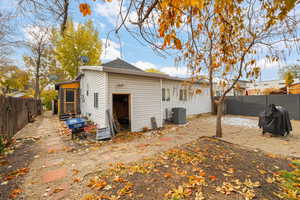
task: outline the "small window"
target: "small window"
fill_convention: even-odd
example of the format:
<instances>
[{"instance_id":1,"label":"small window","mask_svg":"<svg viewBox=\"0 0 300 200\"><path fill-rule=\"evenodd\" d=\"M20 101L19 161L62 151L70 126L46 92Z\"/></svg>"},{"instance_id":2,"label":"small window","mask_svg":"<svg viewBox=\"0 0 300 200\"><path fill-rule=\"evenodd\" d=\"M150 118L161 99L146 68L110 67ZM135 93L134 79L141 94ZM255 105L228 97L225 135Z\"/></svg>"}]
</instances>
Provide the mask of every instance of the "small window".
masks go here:
<instances>
[{"instance_id":1,"label":"small window","mask_svg":"<svg viewBox=\"0 0 300 200\"><path fill-rule=\"evenodd\" d=\"M187 99L187 89L180 89L180 93L179 98L181 101L186 101Z\"/></svg>"},{"instance_id":2,"label":"small window","mask_svg":"<svg viewBox=\"0 0 300 200\"><path fill-rule=\"evenodd\" d=\"M166 101L170 101L170 89L166 89Z\"/></svg>"},{"instance_id":3,"label":"small window","mask_svg":"<svg viewBox=\"0 0 300 200\"><path fill-rule=\"evenodd\" d=\"M66 102L74 102L74 98L75 100L74 95L74 90L68 90L67 88L66 93Z\"/></svg>"},{"instance_id":4,"label":"small window","mask_svg":"<svg viewBox=\"0 0 300 200\"><path fill-rule=\"evenodd\" d=\"M87 85L86 96L90 95L89 94L89 85Z\"/></svg>"},{"instance_id":5,"label":"small window","mask_svg":"<svg viewBox=\"0 0 300 200\"><path fill-rule=\"evenodd\" d=\"M94 93L94 108L98 108L98 93Z\"/></svg>"},{"instance_id":6,"label":"small window","mask_svg":"<svg viewBox=\"0 0 300 200\"><path fill-rule=\"evenodd\" d=\"M168 89L164 88L162 88L162 100L165 101L170 101L170 89L166 88Z\"/></svg>"}]
</instances>

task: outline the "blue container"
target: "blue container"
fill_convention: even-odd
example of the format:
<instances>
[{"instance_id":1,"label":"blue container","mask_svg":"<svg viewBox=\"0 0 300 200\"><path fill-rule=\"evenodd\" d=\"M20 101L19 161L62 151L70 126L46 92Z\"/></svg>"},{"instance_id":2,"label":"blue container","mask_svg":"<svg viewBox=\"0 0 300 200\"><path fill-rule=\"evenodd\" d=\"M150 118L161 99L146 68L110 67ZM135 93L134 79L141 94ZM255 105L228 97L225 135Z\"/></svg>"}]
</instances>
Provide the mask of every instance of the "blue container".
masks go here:
<instances>
[{"instance_id":1,"label":"blue container","mask_svg":"<svg viewBox=\"0 0 300 200\"><path fill-rule=\"evenodd\" d=\"M77 129L84 128L84 127L86 124L86 120L82 118L74 118L66 120L65 124L66 123L68 127L68 128L73 130Z\"/></svg>"}]
</instances>

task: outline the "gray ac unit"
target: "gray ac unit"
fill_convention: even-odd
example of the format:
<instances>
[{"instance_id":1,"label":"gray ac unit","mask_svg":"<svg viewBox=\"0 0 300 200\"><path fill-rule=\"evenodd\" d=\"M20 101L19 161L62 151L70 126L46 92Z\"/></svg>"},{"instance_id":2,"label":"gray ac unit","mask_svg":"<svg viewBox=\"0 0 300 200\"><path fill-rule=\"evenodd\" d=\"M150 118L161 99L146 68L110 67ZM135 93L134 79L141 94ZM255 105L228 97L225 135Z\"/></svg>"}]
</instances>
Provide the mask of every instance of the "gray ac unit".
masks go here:
<instances>
[{"instance_id":1,"label":"gray ac unit","mask_svg":"<svg viewBox=\"0 0 300 200\"><path fill-rule=\"evenodd\" d=\"M186 109L181 107L174 107L176 108L172 108L172 122L176 124L185 124L187 122L186 117Z\"/></svg>"}]
</instances>

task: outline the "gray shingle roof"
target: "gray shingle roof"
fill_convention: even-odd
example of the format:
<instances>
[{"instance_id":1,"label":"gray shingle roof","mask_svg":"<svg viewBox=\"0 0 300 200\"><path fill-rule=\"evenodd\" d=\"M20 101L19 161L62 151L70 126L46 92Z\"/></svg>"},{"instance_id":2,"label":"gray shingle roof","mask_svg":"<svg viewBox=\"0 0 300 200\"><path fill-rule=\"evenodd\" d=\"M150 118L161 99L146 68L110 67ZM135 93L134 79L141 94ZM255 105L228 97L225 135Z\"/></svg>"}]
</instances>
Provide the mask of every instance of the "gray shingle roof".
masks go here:
<instances>
[{"instance_id":1,"label":"gray shingle roof","mask_svg":"<svg viewBox=\"0 0 300 200\"><path fill-rule=\"evenodd\" d=\"M106 63L102 64L102 66L107 67L117 68L131 70L142 71L144 70L142 70L137 67L136 67L133 65L124 61L124 60L118 58L114 60Z\"/></svg>"}]
</instances>

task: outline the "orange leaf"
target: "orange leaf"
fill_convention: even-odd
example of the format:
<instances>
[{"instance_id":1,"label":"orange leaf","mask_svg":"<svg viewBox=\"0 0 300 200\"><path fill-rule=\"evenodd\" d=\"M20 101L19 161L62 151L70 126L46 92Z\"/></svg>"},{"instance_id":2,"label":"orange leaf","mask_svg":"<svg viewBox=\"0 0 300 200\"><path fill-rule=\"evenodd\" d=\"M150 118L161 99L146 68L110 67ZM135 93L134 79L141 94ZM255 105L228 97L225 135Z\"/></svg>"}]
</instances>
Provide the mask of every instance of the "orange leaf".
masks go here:
<instances>
[{"instance_id":1,"label":"orange leaf","mask_svg":"<svg viewBox=\"0 0 300 200\"><path fill-rule=\"evenodd\" d=\"M214 181L218 178L215 176L209 176L209 178L213 181Z\"/></svg>"},{"instance_id":2,"label":"orange leaf","mask_svg":"<svg viewBox=\"0 0 300 200\"><path fill-rule=\"evenodd\" d=\"M64 190L63 188L57 188L53 190L53 193L58 193Z\"/></svg>"},{"instance_id":3,"label":"orange leaf","mask_svg":"<svg viewBox=\"0 0 300 200\"><path fill-rule=\"evenodd\" d=\"M12 190L9 196L11 199L15 199L16 197L22 193L22 190L18 188L13 190Z\"/></svg>"},{"instance_id":4,"label":"orange leaf","mask_svg":"<svg viewBox=\"0 0 300 200\"><path fill-rule=\"evenodd\" d=\"M203 171L198 174L203 177L207 174Z\"/></svg>"},{"instance_id":5,"label":"orange leaf","mask_svg":"<svg viewBox=\"0 0 300 200\"><path fill-rule=\"evenodd\" d=\"M92 14L91 13L90 5L86 3L81 3L79 6L80 11L83 15L84 16Z\"/></svg>"},{"instance_id":6,"label":"orange leaf","mask_svg":"<svg viewBox=\"0 0 300 200\"><path fill-rule=\"evenodd\" d=\"M79 178L75 178L74 177L73 182L76 183L80 182L80 179Z\"/></svg>"},{"instance_id":7,"label":"orange leaf","mask_svg":"<svg viewBox=\"0 0 300 200\"><path fill-rule=\"evenodd\" d=\"M170 178L172 175L169 173L165 173L164 176L166 178Z\"/></svg>"},{"instance_id":8,"label":"orange leaf","mask_svg":"<svg viewBox=\"0 0 300 200\"><path fill-rule=\"evenodd\" d=\"M181 50L182 48L181 41L179 39L175 38L174 41L174 45L175 43L176 49L177 49Z\"/></svg>"},{"instance_id":9,"label":"orange leaf","mask_svg":"<svg viewBox=\"0 0 300 200\"><path fill-rule=\"evenodd\" d=\"M71 170L73 171L73 175L75 175L79 173L80 171L76 169Z\"/></svg>"}]
</instances>

